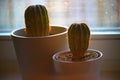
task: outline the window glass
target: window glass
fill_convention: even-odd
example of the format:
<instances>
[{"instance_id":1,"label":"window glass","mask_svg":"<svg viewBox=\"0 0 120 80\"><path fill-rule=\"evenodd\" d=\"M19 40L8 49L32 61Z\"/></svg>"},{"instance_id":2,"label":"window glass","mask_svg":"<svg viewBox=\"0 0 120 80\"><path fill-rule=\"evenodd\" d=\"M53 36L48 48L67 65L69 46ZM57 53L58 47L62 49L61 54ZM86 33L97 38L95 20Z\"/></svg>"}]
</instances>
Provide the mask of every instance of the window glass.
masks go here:
<instances>
[{"instance_id":1,"label":"window glass","mask_svg":"<svg viewBox=\"0 0 120 80\"><path fill-rule=\"evenodd\" d=\"M120 0L0 0L0 31L1 33L5 32L9 32L17 28L25 27L24 18L24 12L27 6L28 7L30 5L41 4L45 5L48 10L48 12L50 19L50 25L57 25L70 26L70 24L76 22L81 23L79 22L84 22L88 24L91 30L95 30L98 31L103 30L112 31L110 30L118 31L119 33L120 27Z\"/></svg>"}]
</instances>

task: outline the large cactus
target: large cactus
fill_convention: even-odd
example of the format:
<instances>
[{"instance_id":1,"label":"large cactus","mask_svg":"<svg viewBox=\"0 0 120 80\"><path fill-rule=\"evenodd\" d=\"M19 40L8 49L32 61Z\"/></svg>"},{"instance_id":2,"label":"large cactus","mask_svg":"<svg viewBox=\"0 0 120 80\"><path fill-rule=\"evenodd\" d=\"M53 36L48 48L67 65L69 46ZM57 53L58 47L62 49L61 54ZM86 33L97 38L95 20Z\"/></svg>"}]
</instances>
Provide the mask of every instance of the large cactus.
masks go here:
<instances>
[{"instance_id":1,"label":"large cactus","mask_svg":"<svg viewBox=\"0 0 120 80\"><path fill-rule=\"evenodd\" d=\"M30 5L25 11L25 17L26 31L27 35L32 36L45 36L49 35L49 19L47 10L45 6L41 5Z\"/></svg>"},{"instance_id":2,"label":"large cactus","mask_svg":"<svg viewBox=\"0 0 120 80\"><path fill-rule=\"evenodd\" d=\"M76 58L76 60L80 59L84 57L85 53L87 50L89 46L90 31L88 27L85 23L79 23L81 24L75 23L71 24L71 25L68 30L68 37L69 47L73 55L73 59L75 60Z\"/></svg>"}]
</instances>

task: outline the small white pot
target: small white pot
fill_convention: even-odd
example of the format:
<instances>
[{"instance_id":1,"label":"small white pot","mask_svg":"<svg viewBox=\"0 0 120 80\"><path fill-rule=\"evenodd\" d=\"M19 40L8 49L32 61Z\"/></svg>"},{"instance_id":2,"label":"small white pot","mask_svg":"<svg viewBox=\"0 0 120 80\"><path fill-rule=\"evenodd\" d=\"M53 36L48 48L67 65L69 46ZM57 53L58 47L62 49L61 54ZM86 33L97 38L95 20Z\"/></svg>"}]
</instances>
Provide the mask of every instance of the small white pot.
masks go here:
<instances>
[{"instance_id":1,"label":"small white pot","mask_svg":"<svg viewBox=\"0 0 120 80\"><path fill-rule=\"evenodd\" d=\"M53 73L53 69L52 58L51 58L53 54L54 53L58 51L67 49L68 48L67 46L67 42L66 38L67 28L58 26L52 26L51 29L50 34L52 35L40 37L30 37L26 36L25 32L24 31L24 27L23 29L19 29L12 32L11 36L14 44L14 49L15 47L16 54L20 67L21 73L22 71L23 80L41 80L39 79L48 80L52 80L48 77L51 77Z\"/></svg>"},{"instance_id":2,"label":"small white pot","mask_svg":"<svg viewBox=\"0 0 120 80\"><path fill-rule=\"evenodd\" d=\"M71 53L70 51L66 51L58 52L57 53L53 55L53 58L55 70L57 74L56 76L57 80L99 80L100 67L102 56L103 54L99 51L91 49L90 49L86 52L93 53L97 53L98 55L99 56L95 58L82 61L76 61L78 62L74 61L71 61L73 60L69 61L58 59L62 54L62 56L66 54L71 54Z\"/></svg>"}]
</instances>

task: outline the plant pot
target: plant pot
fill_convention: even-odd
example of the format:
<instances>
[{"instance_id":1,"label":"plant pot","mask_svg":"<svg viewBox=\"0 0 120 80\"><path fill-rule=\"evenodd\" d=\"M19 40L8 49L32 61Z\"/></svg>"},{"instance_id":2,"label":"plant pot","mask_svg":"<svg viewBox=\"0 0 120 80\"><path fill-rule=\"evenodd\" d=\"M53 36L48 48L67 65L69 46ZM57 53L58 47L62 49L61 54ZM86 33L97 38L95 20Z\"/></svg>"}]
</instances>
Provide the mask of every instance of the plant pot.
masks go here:
<instances>
[{"instance_id":1,"label":"plant pot","mask_svg":"<svg viewBox=\"0 0 120 80\"><path fill-rule=\"evenodd\" d=\"M57 53L53 55L53 58L55 70L57 74L57 80L99 80L100 67L102 56L103 54L99 51L91 49L90 49L86 52L90 53L95 54L94 56L90 57L87 59L87 57L84 61L84 59L80 61L72 61L71 54L71 52L70 51L66 51L58 52ZM64 57L69 56L69 58L67 59Z\"/></svg>"},{"instance_id":2,"label":"plant pot","mask_svg":"<svg viewBox=\"0 0 120 80\"><path fill-rule=\"evenodd\" d=\"M25 31L24 33L24 28L13 31L11 35L14 45L14 46L16 53L16 54L20 68L22 74L23 80L41 80L39 79L47 80L51 80L50 77L53 76L53 69L52 58L51 58L53 54L54 53L58 51L67 49L68 47L67 48L67 43L66 36L67 28L58 26L52 26L51 29L50 34L49 36L35 37L30 37L26 36Z\"/></svg>"}]
</instances>

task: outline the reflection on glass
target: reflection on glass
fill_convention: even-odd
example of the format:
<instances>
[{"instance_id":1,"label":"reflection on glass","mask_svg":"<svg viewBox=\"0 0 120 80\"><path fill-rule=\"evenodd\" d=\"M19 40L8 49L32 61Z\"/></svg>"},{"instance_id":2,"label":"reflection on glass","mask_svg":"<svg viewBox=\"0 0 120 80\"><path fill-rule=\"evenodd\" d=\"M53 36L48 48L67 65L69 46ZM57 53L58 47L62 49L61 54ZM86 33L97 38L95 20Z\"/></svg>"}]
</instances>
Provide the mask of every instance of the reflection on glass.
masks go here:
<instances>
[{"instance_id":1,"label":"reflection on glass","mask_svg":"<svg viewBox=\"0 0 120 80\"><path fill-rule=\"evenodd\" d=\"M85 0L0 0L0 32L9 31L10 31L17 28L23 27L25 26L24 21L24 12L25 8L32 4L42 4L46 6L47 7L50 18L50 24L53 25L60 25L69 26L71 23L76 22L85 22L89 25L91 29L97 29L95 28L104 29L102 28L111 29L119 29L120 27L120 9L119 11L120 5L120 0Z\"/></svg>"}]
</instances>

